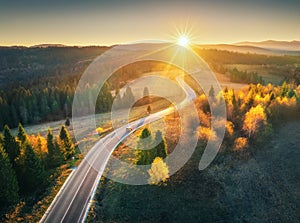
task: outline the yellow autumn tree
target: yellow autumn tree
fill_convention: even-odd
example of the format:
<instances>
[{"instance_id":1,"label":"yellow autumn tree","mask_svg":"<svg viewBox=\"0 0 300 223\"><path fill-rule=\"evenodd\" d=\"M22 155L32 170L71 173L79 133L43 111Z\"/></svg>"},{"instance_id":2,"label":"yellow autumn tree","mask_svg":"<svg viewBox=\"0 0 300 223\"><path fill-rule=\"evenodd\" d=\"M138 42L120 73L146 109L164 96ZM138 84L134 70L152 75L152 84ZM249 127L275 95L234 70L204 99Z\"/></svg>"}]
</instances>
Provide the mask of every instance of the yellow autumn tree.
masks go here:
<instances>
[{"instance_id":1,"label":"yellow autumn tree","mask_svg":"<svg viewBox=\"0 0 300 223\"><path fill-rule=\"evenodd\" d=\"M99 134L97 135L101 135L104 131L104 129L100 127L99 126L96 130L96 132Z\"/></svg>"},{"instance_id":2,"label":"yellow autumn tree","mask_svg":"<svg viewBox=\"0 0 300 223\"><path fill-rule=\"evenodd\" d=\"M30 143L33 147L34 150L41 159L45 159L46 156L48 152L47 145L47 140L39 134L37 136L33 135L29 135L28 138L28 139Z\"/></svg>"},{"instance_id":3,"label":"yellow autumn tree","mask_svg":"<svg viewBox=\"0 0 300 223\"><path fill-rule=\"evenodd\" d=\"M149 180L149 184L152 184L156 185L162 182L166 182L169 177L169 171L168 167L165 162L164 164L162 157L156 157L153 162L151 166L151 168L148 172L150 176Z\"/></svg>"},{"instance_id":4,"label":"yellow autumn tree","mask_svg":"<svg viewBox=\"0 0 300 223\"><path fill-rule=\"evenodd\" d=\"M257 107L252 107L245 115L245 117L242 130L243 129L248 135L248 138L250 138L252 134L256 132L258 128L264 124L265 124L266 120L266 114L264 108L260 105L255 106Z\"/></svg>"},{"instance_id":5,"label":"yellow autumn tree","mask_svg":"<svg viewBox=\"0 0 300 223\"><path fill-rule=\"evenodd\" d=\"M241 150L247 147L248 146L248 142L247 138L243 137L240 137L236 139L234 143L234 147L233 150L236 151Z\"/></svg>"}]
</instances>

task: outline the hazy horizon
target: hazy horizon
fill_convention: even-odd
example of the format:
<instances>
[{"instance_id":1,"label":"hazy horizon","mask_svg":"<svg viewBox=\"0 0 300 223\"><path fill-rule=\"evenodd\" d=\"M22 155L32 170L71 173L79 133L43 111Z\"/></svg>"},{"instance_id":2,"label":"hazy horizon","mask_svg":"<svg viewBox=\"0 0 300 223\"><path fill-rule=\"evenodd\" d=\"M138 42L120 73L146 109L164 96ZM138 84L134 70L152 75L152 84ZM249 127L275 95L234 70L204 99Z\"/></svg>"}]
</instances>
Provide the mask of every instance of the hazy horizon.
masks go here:
<instances>
[{"instance_id":1,"label":"hazy horizon","mask_svg":"<svg viewBox=\"0 0 300 223\"><path fill-rule=\"evenodd\" d=\"M146 43L155 44L155 42L151 42L151 40L146 40L145 42L141 41L137 42L128 42L109 44L74 44L54 43L46 43L48 42L33 44L35 45L23 45L19 44L5 45L0 45L0 47L26 47L31 48L29 47L43 46L47 47L45 46L68 47L94 47L92 46L99 47L109 47L117 45L135 44L138 43ZM300 38L299 40L294 39L292 40L275 40L267 39L269 40L255 41L248 41L246 40L237 42L229 43L221 43L223 42L217 43L201 43L193 42L194 45L229 45L244 46L248 46L246 45L237 45L235 44L246 43L262 43L271 41L278 42L283 42L287 43L300 42ZM172 43L171 41L164 40L167 42L156 42L157 44ZM252 44L248 45L251 46L251 45Z\"/></svg>"}]
</instances>

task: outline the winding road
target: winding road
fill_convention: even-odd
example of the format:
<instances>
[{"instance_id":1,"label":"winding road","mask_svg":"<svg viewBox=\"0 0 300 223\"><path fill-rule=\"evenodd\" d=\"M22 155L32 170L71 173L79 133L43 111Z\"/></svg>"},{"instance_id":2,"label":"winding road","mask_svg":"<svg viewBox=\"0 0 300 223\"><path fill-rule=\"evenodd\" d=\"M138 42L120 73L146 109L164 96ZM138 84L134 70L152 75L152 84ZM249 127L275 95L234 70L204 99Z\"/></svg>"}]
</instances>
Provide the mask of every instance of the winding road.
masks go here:
<instances>
[{"instance_id":1,"label":"winding road","mask_svg":"<svg viewBox=\"0 0 300 223\"><path fill-rule=\"evenodd\" d=\"M96 143L79 165L70 175L46 212L40 222L49 223L57 223L62 222L69 223L84 222L86 217L97 186L109 159L112 153L117 146L121 142L130 134L146 124L156 121L173 112L173 108L169 108L153 114L125 125L115 130L104 137ZM184 82L182 78L178 77L176 80L186 94L186 99L174 107L178 109L195 98L196 96L195 92ZM133 130L129 133L125 128L129 127Z\"/></svg>"}]
</instances>

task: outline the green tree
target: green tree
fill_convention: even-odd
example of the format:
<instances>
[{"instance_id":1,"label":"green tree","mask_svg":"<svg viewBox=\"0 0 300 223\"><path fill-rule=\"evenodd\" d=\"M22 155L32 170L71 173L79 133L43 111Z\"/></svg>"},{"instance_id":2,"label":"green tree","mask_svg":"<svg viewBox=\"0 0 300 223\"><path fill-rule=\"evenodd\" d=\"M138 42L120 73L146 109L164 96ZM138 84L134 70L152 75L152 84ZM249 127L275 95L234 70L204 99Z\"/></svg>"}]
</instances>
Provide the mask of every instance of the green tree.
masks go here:
<instances>
[{"instance_id":1,"label":"green tree","mask_svg":"<svg viewBox=\"0 0 300 223\"><path fill-rule=\"evenodd\" d=\"M17 134L18 139L22 142L20 143L24 143L27 139L27 135L24 128L21 123L19 123L18 128L18 136Z\"/></svg>"},{"instance_id":2,"label":"green tree","mask_svg":"<svg viewBox=\"0 0 300 223\"><path fill-rule=\"evenodd\" d=\"M124 95L122 100L123 104L124 107L127 108L129 106L133 103L134 103L135 99L132 91L130 87L127 87Z\"/></svg>"},{"instance_id":3,"label":"green tree","mask_svg":"<svg viewBox=\"0 0 300 223\"><path fill-rule=\"evenodd\" d=\"M61 152L60 147L56 139L55 141L52 132L52 131L49 127L48 131L47 138L47 147L48 151L47 162L47 167L50 168L56 167L58 166L62 163L63 157Z\"/></svg>"},{"instance_id":4,"label":"green tree","mask_svg":"<svg viewBox=\"0 0 300 223\"><path fill-rule=\"evenodd\" d=\"M211 87L209 91L209 97L214 98L215 96L215 92L213 87L211 84Z\"/></svg>"},{"instance_id":5,"label":"green tree","mask_svg":"<svg viewBox=\"0 0 300 223\"><path fill-rule=\"evenodd\" d=\"M145 97L149 96L149 91L148 87L144 87L143 93L143 97Z\"/></svg>"},{"instance_id":6,"label":"green tree","mask_svg":"<svg viewBox=\"0 0 300 223\"><path fill-rule=\"evenodd\" d=\"M165 141L163 137L162 138L162 133L159 129L156 133L155 137L155 141L157 145L155 148L156 149L156 153L157 157L161 157L162 159L166 158L167 154L167 146Z\"/></svg>"},{"instance_id":7,"label":"green tree","mask_svg":"<svg viewBox=\"0 0 300 223\"><path fill-rule=\"evenodd\" d=\"M2 134L0 132L0 145L3 145L4 141L4 138Z\"/></svg>"},{"instance_id":8,"label":"green tree","mask_svg":"<svg viewBox=\"0 0 300 223\"><path fill-rule=\"evenodd\" d=\"M10 160L13 165L15 164L15 159L19 156L20 152L20 146L18 142L16 140L14 136L13 137L8 126L6 125L5 124L4 131L4 136L3 147L4 149L7 153Z\"/></svg>"},{"instance_id":9,"label":"green tree","mask_svg":"<svg viewBox=\"0 0 300 223\"><path fill-rule=\"evenodd\" d=\"M18 198L18 193L19 189L15 171L14 170L10 161L7 154L1 145L0 146L0 205L5 205L14 203Z\"/></svg>"},{"instance_id":10,"label":"green tree","mask_svg":"<svg viewBox=\"0 0 300 223\"><path fill-rule=\"evenodd\" d=\"M150 114L152 110L150 106L151 105L148 105L147 110L148 114Z\"/></svg>"},{"instance_id":11,"label":"green tree","mask_svg":"<svg viewBox=\"0 0 300 223\"><path fill-rule=\"evenodd\" d=\"M148 128L144 128L139 138L141 138L140 139L137 144L137 149L135 153L136 157L136 164L138 165L142 165L151 164L152 162L156 156L156 149L154 148L152 148L152 141L151 132Z\"/></svg>"},{"instance_id":12,"label":"green tree","mask_svg":"<svg viewBox=\"0 0 300 223\"><path fill-rule=\"evenodd\" d=\"M27 142L25 142L24 147L24 154L20 157L18 169L18 173L19 181L22 187L21 187L24 192L27 193L33 192L40 188L44 187L46 177L46 173L40 159L34 151L31 145Z\"/></svg>"},{"instance_id":13,"label":"green tree","mask_svg":"<svg viewBox=\"0 0 300 223\"><path fill-rule=\"evenodd\" d=\"M121 95L119 91L119 89L116 90L115 102L114 103L116 108L119 109L123 107L122 99Z\"/></svg>"},{"instance_id":14,"label":"green tree","mask_svg":"<svg viewBox=\"0 0 300 223\"><path fill-rule=\"evenodd\" d=\"M66 126L70 126L70 120L67 116L65 123Z\"/></svg>"},{"instance_id":15,"label":"green tree","mask_svg":"<svg viewBox=\"0 0 300 223\"><path fill-rule=\"evenodd\" d=\"M70 137L69 133L66 127L63 125L61 128L60 132L59 137L61 141L64 153L64 157L66 160L72 157L75 153L75 149Z\"/></svg>"},{"instance_id":16,"label":"green tree","mask_svg":"<svg viewBox=\"0 0 300 223\"><path fill-rule=\"evenodd\" d=\"M148 87L144 87L143 94L143 98L145 99L142 99L146 102L144 103L147 104L151 103L150 96L149 98L150 95Z\"/></svg>"}]
</instances>

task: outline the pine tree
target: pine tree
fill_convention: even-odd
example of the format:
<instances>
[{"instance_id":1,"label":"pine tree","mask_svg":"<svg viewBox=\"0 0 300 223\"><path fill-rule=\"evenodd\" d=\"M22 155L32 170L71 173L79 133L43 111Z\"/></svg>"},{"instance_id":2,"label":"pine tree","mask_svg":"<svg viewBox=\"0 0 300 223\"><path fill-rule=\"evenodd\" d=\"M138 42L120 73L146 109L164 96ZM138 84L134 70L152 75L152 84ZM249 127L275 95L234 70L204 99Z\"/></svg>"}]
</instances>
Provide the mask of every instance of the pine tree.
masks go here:
<instances>
[{"instance_id":1,"label":"pine tree","mask_svg":"<svg viewBox=\"0 0 300 223\"><path fill-rule=\"evenodd\" d=\"M131 106L132 103L134 103L135 99L132 91L130 87L127 87L124 95L122 100L123 104L124 107L127 108L130 106Z\"/></svg>"},{"instance_id":2,"label":"pine tree","mask_svg":"<svg viewBox=\"0 0 300 223\"><path fill-rule=\"evenodd\" d=\"M27 135L24 128L21 123L19 123L18 128L18 136L17 134L18 139L22 142L20 143L24 143L27 139Z\"/></svg>"},{"instance_id":3,"label":"pine tree","mask_svg":"<svg viewBox=\"0 0 300 223\"><path fill-rule=\"evenodd\" d=\"M67 116L65 123L66 126L70 126L70 120Z\"/></svg>"},{"instance_id":4,"label":"pine tree","mask_svg":"<svg viewBox=\"0 0 300 223\"><path fill-rule=\"evenodd\" d=\"M211 87L209 91L209 97L214 98L215 96L215 92L213 87L211 84Z\"/></svg>"},{"instance_id":5,"label":"pine tree","mask_svg":"<svg viewBox=\"0 0 300 223\"><path fill-rule=\"evenodd\" d=\"M145 103L146 104L147 104L151 103L150 99L149 95L150 96L149 90L148 87L144 87L143 94L143 98L145 99L143 99Z\"/></svg>"},{"instance_id":6,"label":"pine tree","mask_svg":"<svg viewBox=\"0 0 300 223\"><path fill-rule=\"evenodd\" d=\"M153 160L156 156L156 150L152 148L151 150L152 142L151 132L148 128L144 128L140 136L140 139L137 145L137 149L135 153L136 157L136 164L138 165L142 165L151 164Z\"/></svg>"},{"instance_id":7,"label":"pine tree","mask_svg":"<svg viewBox=\"0 0 300 223\"><path fill-rule=\"evenodd\" d=\"M157 157L161 157L162 159L166 158L167 154L167 146L165 141L162 136L162 132L158 130L156 133L155 140L155 141L157 145L155 148L157 150L156 154L157 152Z\"/></svg>"},{"instance_id":8,"label":"pine tree","mask_svg":"<svg viewBox=\"0 0 300 223\"><path fill-rule=\"evenodd\" d=\"M145 97L149 96L149 91L148 87L144 87L143 93L143 97Z\"/></svg>"},{"instance_id":9,"label":"pine tree","mask_svg":"<svg viewBox=\"0 0 300 223\"><path fill-rule=\"evenodd\" d=\"M0 205L6 206L7 205L14 203L18 198L18 191L19 189L15 171L14 171L7 154L1 145L0 146Z\"/></svg>"},{"instance_id":10,"label":"pine tree","mask_svg":"<svg viewBox=\"0 0 300 223\"><path fill-rule=\"evenodd\" d=\"M38 135L36 137L36 144L33 145L35 151L38 156L41 160L44 166L46 163L46 159L48 151L47 150L46 145L46 141L44 137L42 137L38 132Z\"/></svg>"},{"instance_id":11,"label":"pine tree","mask_svg":"<svg viewBox=\"0 0 300 223\"><path fill-rule=\"evenodd\" d=\"M4 137L0 132L0 146L3 145L4 141Z\"/></svg>"},{"instance_id":12,"label":"pine tree","mask_svg":"<svg viewBox=\"0 0 300 223\"><path fill-rule=\"evenodd\" d=\"M20 152L20 146L18 142L16 141L14 135L13 137L8 126L6 125L5 124L4 131L4 136L3 147L4 149L7 153L10 160L13 165L15 165L15 159L19 156Z\"/></svg>"},{"instance_id":13,"label":"pine tree","mask_svg":"<svg viewBox=\"0 0 300 223\"><path fill-rule=\"evenodd\" d=\"M147 108L147 113L150 114L152 110L149 104Z\"/></svg>"},{"instance_id":14,"label":"pine tree","mask_svg":"<svg viewBox=\"0 0 300 223\"><path fill-rule=\"evenodd\" d=\"M119 109L123 107L123 105L121 95L118 89L116 92L116 95L114 105L116 109Z\"/></svg>"},{"instance_id":15,"label":"pine tree","mask_svg":"<svg viewBox=\"0 0 300 223\"><path fill-rule=\"evenodd\" d=\"M28 115L29 117L27 106L24 100L22 98L21 100L19 110L21 118L23 124L27 124L28 122L28 117L29 119Z\"/></svg>"},{"instance_id":16,"label":"pine tree","mask_svg":"<svg viewBox=\"0 0 300 223\"><path fill-rule=\"evenodd\" d=\"M68 131L64 125L61 128L59 136L60 139L62 144L64 153L64 157L66 160L70 158L75 154L75 150L74 146L72 142L69 134Z\"/></svg>"},{"instance_id":17,"label":"pine tree","mask_svg":"<svg viewBox=\"0 0 300 223\"><path fill-rule=\"evenodd\" d=\"M34 192L36 190L43 187L44 186L46 177L46 173L40 159L34 151L31 145L27 142L25 142L24 147L24 153L20 159L18 171L19 181L22 187L22 190L26 193Z\"/></svg>"},{"instance_id":18,"label":"pine tree","mask_svg":"<svg viewBox=\"0 0 300 223\"><path fill-rule=\"evenodd\" d=\"M63 157L62 156L59 145L56 139L54 142L52 131L50 128L48 129L47 140L48 155L47 158L47 167L50 168L56 167L60 165L62 162Z\"/></svg>"}]
</instances>

